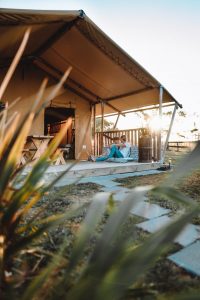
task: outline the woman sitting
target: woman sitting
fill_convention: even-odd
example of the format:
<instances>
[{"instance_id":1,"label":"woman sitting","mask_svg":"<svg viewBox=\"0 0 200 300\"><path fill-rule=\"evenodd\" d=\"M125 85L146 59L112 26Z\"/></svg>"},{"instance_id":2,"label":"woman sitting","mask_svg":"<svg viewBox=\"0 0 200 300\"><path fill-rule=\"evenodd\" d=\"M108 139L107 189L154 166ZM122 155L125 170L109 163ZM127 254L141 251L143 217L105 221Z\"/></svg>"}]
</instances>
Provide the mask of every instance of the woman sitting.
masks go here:
<instances>
[{"instance_id":1,"label":"woman sitting","mask_svg":"<svg viewBox=\"0 0 200 300\"><path fill-rule=\"evenodd\" d=\"M126 137L127 136L123 135L119 138L120 137L114 137L113 140L114 144L110 145L110 152L109 154L97 157L96 158L92 155L89 156L88 160L95 162L105 161L110 158L127 158L130 154L130 144L126 141Z\"/></svg>"}]
</instances>

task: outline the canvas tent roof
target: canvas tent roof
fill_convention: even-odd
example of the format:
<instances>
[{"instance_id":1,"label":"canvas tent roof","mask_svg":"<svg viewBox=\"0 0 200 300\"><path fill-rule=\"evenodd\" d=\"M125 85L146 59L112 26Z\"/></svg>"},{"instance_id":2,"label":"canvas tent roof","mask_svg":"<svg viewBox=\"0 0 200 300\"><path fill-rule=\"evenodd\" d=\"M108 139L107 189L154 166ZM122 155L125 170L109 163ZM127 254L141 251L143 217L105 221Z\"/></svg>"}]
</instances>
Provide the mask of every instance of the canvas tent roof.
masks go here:
<instances>
[{"instance_id":1,"label":"canvas tent roof","mask_svg":"<svg viewBox=\"0 0 200 300\"><path fill-rule=\"evenodd\" d=\"M100 104L102 100L106 103L105 108L105 114L159 104L159 87L162 85L150 74L114 42L89 19L82 10L78 11L48 11L26 10L0 9L0 34L1 38L0 57L0 67L6 67L10 62L17 50L27 27L32 26L30 38L22 59L24 63L31 61L55 78L58 79L70 64L73 68L69 78L66 83L67 88L79 95L83 98L91 103L97 103L97 114L100 113ZM163 103L174 102L181 106L164 87L163 98Z\"/></svg>"}]
</instances>

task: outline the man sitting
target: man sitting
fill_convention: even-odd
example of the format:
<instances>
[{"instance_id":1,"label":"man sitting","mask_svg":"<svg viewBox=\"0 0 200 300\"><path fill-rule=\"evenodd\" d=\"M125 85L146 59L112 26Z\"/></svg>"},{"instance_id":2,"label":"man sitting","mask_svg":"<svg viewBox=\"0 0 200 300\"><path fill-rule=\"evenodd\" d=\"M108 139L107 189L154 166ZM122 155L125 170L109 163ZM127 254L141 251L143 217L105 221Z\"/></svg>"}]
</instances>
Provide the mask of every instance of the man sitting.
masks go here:
<instances>
[{"instance_id":1,"label":"man sitting","mask_svg":"<svg viewBox=\"0 0 200 300\"><path fill-rule=\"evenodd\" d=\"M90 155L88 159L89 160L95 162L95 161L97 162L104 161L110 158L127 158L130 154L130 145L127 141L126 143L126 137L127 136L123 135L120 137L122 138L116 137L113 138L114 143L110 146L110 153L106 155L95 158L94 156Z\"/></svg>"}]
</instances>

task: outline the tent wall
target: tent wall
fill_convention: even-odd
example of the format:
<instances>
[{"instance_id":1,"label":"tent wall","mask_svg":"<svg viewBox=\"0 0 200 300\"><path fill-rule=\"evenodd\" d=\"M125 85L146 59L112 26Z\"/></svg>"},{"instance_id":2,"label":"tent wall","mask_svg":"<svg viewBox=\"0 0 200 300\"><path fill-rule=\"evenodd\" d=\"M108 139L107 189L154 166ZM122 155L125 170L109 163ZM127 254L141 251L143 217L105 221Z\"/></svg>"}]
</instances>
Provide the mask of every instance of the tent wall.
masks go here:
<instances>
[{"instance_id":1,"label":"tent wall","mask_svg":"<svg viewBox=\"0 0 200 300\"><path fill-rule=\"evenodd\" d=\"M22 99L16 106L11 109L10 114L14 113L14 111L17 111L23 116L27 110L34 102L36 95L41 84L43 79L47 77L45 73L36 67L32 64L28 65L20 65L17 69L13 77L8 86L3 98L4 102L12 103L17 97L21 97ZM91 114L90 107L89 103L82 99L78 96L67 90L63 88L56 97L52 100L51 105L59 106L64 107L70 107L75 109L75 157L77 158L80 152L82 152L80 158L84 159L88 157L87 152L91 152L91 131L90 124ZM44 110L43 110L33 124L31 129L30 134L43 135L44 133ZM50 79L46 90L45 95L46 97L57 83ZM0 69L0 77L1 83L6 71L6 70ZM83 150L83 145L86 145L86 150Z\"/></svg>"},{"instance_id":2,"label":"tent wall","mask_svg":"<svg viewBox=\"0 0 200 300\"><path fill-rule=\"evenodd\" d=\"M18 111L22 117L33 103L34 103L36 94L41 84L41 83L45 76L45 74L41 72L31 65L24 66L20 65L17 69L8 86L2 100L4 102L8 101L9 104L13 102L16 98L21 97L21 101L20 101L11 109L10 114L15 113L13 112ZM40 135L44 134L44 111L42 111L35 122L31 128L30 134L40 134ZM0 77L1 83L7 69L1 70L0 71Z\"/></svg>"}]
</instances>

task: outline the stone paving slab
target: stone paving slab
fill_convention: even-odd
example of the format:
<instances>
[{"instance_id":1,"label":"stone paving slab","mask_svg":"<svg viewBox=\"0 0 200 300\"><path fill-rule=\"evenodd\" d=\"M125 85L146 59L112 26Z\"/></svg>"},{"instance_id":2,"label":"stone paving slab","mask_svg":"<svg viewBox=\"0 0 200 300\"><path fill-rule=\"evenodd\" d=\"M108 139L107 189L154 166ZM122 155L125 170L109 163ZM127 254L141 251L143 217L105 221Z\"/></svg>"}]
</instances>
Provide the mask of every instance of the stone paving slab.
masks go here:
<instances>
[{"instance_id":1,"label":"stone paving slab","mask_svg":"<svg viewBox=\"0 0 200 300\"><path fill-rule=\"evenodd\" d=\"M179 266L185 269L189 272L194 274L200 276L200 240L199 240L194 243L171 255L167 258L172 261Z\"/></svg>"},{"instance_id":2,"label":"stone paving slab","mask_svg":"<svg viewBox=\"0 0 200 300\"><path fill-rule=\"evenodd\" d=\"M153 219L161 216L166 215L170 213L170 210L168 209L163 208L158 205L149 203L147 202L141 202L136 205L135 206L131 211L131 213L145 218L148 219Z\"/></svg>"},{"instance_id":3,"label":"stone paving slab","mask_svg":"<svg viewBox=\"0 0 200 300\"><path fill-rule=\"evenodd\" d=\"M102 190L105 192L117 193L121 191L121 188L118 186L111 186L107 187L103 187Z\"/></svg>"},{"instance_id":4,"label":"stone paving slab","mask_svg":"<svg viewBox=\"0 0 200 300\"><path fill-rule=\"evenodd\" d=\"M121 174L117 174L103 175L97 177L91 176L82 178L81 181L96 180L103 180L103 179L107 180L111 180L125 178L129 177L140 176L156 174L161 173L161 171L157 170L145 170L147 171L131 172Z\"/></svg>"},{"instance_id":5,"label":"stone paving slab","mask_svg":"<svg viewBox=\"0 0 200 300\"><path fill-rule=\"evenodd\" d=\"M128 177L140 176L149 175L161 173L161 171L157 170L146 170L144 171L132 172L120 174L116 174L110 175L108 176L107 177L115 179L127 178ZM106 177L106 176L102 176L102 177Z\"/></svg>"},{"instance_id":6,"label":"stone paving slab","mask_svg":"<svg viewBox=\"0 0 200 300\"><path fill-rule=\"evenodd\" d=\"M163 227L164 226L171 222L171 218L165 215L146 221L145 221L136 225L139 228L150 233L153 233L157 231Z\"/></svg>"},{"instance_id":7,"label":"stone paving slab","mask_svg":"<svg viewBox=\"0 0 200 300\"><path fill-rule=\"evenodd\" d=\"M188 224L182 231L175 240L175 242L176 242L183 246L187 246L195 241L200 238L200 226L195 225L191 224Z\"/></svg>"},{"instance_id":8,"label":"stone paving slab","mask_svg":"<svg viewBox=\"0 0 200 300\"><path fill-rule=\"evenodd\" d=\"M79 183L88 183L90 182L108 186L112 180L112 185L118 185L122 188L120 185L120 183L118 182L113 181L113 180L118 179L130 177L139 176L150 175L162 173L160 171L156 170L145 170L147 171L133 172L120 174L116 174L96 176L92 176L80 178ZM74 183L75 181L76 183L77 178L71 178L67 177L64 175L62 179L55 185L58 186L62 186Z\"/></svg>"},{"instance_id":9,"label":"stone paving slab","mask_svg":"<svg viewBox=\"0 0 200 300\"><path fill-rule=\"evenodd\" d=\"M130 192L130 190L129 189L125 189L125 187L122 191L120 188L120 191L118 193L114 194L113 198L114 198L115 201L122 201L127 197Z\"/></svg>"}]
</instances>

